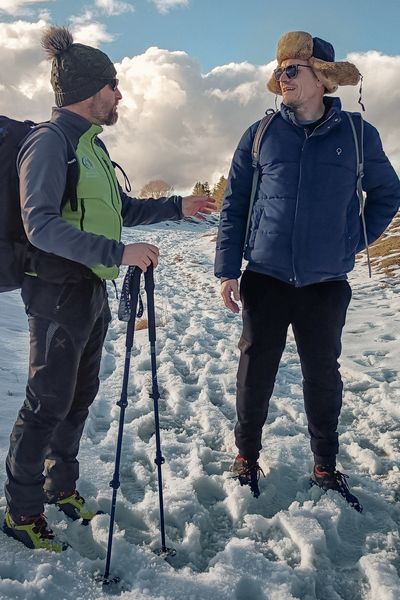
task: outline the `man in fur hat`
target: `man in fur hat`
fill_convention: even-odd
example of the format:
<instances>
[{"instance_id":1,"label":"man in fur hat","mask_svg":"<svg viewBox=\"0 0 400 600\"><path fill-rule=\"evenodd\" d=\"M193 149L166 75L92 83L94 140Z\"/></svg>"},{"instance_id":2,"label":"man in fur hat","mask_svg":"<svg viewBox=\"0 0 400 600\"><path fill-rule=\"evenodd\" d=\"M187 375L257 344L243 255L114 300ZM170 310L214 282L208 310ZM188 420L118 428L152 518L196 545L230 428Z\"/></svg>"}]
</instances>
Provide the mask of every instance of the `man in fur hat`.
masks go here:
<instances>
[{"instance_id":1,"label":"man in fur hat","mask_svg":"<svg viewBox=\"0 0 400 600\"><path fill-rule=\"evenodd\" d=\"M117 278L120 265L136 265L144 271L151 265L158 266L159 249L151 243L125 244L121 242L122 225L131 226L194 215L200 217L216 208L213 199L195 196L140 200L127 196L119 186L112 163L104 145L98 137L104 125L116 124L121 96L115 68L109 57L99 50L82 44L74 44L69 30L51 26L43 36L42 44L52 61L51 79L56 101L50 124L37 127L24 142L18 157L22 216L27 236L31 245L29 271L22 284L22 295L29 318L30 338L30 363L26 398L13 429L6 464L8 478L5 488L7 503L3 531L29 547L61 552L67 546L56 539L43 514L45 502L53 503L70 518L88 522L94 515L76 489L76 482L79 476L78 449L89 407L96 395L99 384L98 376L103 343L111 316L107 298L106 281ZM74 181L69 170L75 159L80 164ZM74 160L69 160L72 148Z\"/></svg>"},{"instance_id":2,"label":"man in fur hat","mask_svg":"<svg viewBox=\"0 0 400 600\"><path fill-rule=\"evenodd\" d=\"M249 208L253 177L252 146L258 123L251 126L244 134L234 155L221 214L214 273L221 279L221 295L227 308L238 314L239 286L243 251L248 264L240 283L240 299L242 303L243 331L239 344L240 359L237 377L237 421L234 438L239 451L232 469L242 485L248 484L257 498L262 429L265 422L279 364L285 346L288 327L292 326L303 372L303 392L314 463L312 482L325 490L335 489L360 512L361 506L356 497L350 493L343 474L336 469L338 446L337 426L342 402L342 385L338 361L341 350L341 334L352 293L346 275L354 268L355 254L376 240L388 226L400 205L400 182L383 151L377 130L354 113L352 119L342 110L339 98L325 96L343 85L356 85L361 78L357 68L349 62L335 62L333 45L305 32L291 32L282 36L277 47L277 67L268 83L268 89L284 98L280 110L271 117L260 148L258 177L253 206ZM360 216L361 189L357 195L357 154L352 122L360 135L363 128L364 175L361 184L366 195L365 210ZM251 210L249 233L245 227Z\"/></svg>"}]
</instances>

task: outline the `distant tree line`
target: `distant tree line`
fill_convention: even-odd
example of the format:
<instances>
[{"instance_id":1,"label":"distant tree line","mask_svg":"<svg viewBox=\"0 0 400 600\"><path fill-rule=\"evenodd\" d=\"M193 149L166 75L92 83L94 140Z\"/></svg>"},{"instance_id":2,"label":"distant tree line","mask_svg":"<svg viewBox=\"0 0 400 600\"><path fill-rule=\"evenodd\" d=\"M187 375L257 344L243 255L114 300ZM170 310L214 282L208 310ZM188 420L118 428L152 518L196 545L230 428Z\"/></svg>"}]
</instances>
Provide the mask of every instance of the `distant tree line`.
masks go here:
<instances>
[{"instance_id":1,"label":"distant tree line","mask_svg":"<svg viewBox=\"0 0 400 600\"><path fill-rule=\"evenodd\" d=\"M217 183L211 188L208 181L203 182L199 181L195 183L192 193L194 195L204 195L211 196L215 199L217 206L217 210L220 211L222 206L223 201L227 182L227 179L223 176L221 176Z\"/></svg>"},{"instance_id":2,"label":"distant tree line","mask_svg":"<svg viewBox=\"0 0 400 600\"><path fill-rule=\"evenodd\" d=\"M218 211L220 211L222 206L227 180L224 176L221 176L217 183L211 188L208 181L200 182L202 181L197 181L194 185L192 192L193 195L202 195L211 196L215 199ZM157 199L163 197L168 197L174 193L174 186L163 180L151 180L143 186L139 193L139 198L153 198Z\"/></svg>"}]
</instances>

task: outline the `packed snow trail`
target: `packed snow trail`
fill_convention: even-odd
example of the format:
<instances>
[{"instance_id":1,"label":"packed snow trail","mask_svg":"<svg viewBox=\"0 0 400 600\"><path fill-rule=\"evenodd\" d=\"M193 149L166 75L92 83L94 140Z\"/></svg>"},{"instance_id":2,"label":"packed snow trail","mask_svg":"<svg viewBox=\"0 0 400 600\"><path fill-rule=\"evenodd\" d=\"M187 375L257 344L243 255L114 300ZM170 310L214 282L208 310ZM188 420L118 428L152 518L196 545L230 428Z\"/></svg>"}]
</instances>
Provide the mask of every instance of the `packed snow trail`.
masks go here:
<instances>
[{"instance_id":1,"label":"packed snow trail","mask_svg":"<svg viewBox=\"0 0 400 600\"><path fill-rule=\"evenodd\" d=\"M400 492L399 449L400 391L398 358L400 343L400 286L397 279L386 280L380 275L368 280L364 262L359 263L351 279L353 295L344 336L342 367L345 391L341 420L339 468L350 475L349 485L365 507L361 516L336 493L308 487L312 461L302 397L301 373L294 340L291 334L281 363L263 439L262 464L266 477L260 480L261 497L255 500L228 472L236 452L233 439L235 416L235 379L238 356L237 344L241 327L240 318L226 311L219 296L219 284L211 275L216 228L207 224L173 223L126 231L129 241L145 240L160 246L161 261L156 273L157 352L162 453L166 460L163 469L167 545L176 549L177 555L165 562L150 550L160 546L154 427L149 346L146 329L136 331L126 414L111 574L122 577L123 598L127 600L287 600L295 598L303 600L397 600L400 596ZM0 598L96 599L104 597L92 574L104 571L109 515L98 515L87 528L68 521L52 506L45 512L54 530L73 545L61 557L32 551L0 534ZM101 388L89 416L81 446L79 491L93 505L109 513L119 414L118 401L122 383L126 325L114 318L107 336L101 371ZM27 335L24 311L16 293L0 296L0 367L2 375L3 419L0 428L0 449L5 459L11 427L25 390ZM111 309L116 316L118 301L110 285Z\"/></svg>"}]
</instances>

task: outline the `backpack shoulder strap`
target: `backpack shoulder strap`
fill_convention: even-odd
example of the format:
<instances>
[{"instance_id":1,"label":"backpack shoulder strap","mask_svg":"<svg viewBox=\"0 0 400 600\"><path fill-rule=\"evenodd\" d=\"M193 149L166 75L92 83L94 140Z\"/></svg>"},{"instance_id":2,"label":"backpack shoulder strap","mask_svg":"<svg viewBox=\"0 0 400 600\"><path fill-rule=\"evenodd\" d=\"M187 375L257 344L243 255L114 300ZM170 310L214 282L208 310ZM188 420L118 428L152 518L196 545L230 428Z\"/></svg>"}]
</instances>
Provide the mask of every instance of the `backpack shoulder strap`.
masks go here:
<instances>
[{"instance_id":1,"label":"backpack shoulder strap","mask_svg":"<svg viewBox=\"0 0 400 600\"><path fill-rule=\"evenodd\" d=\"M364 122L361 113L352 113L344 111L349 121L352 131L354 140L356 155L357 169L356 173L357 177L356 187L357 185L357 194L359 201L359 212L361 219L368 264L369 277L372 277L372 272L369 251L367 232L364 212L365 206L365 199L362 186L362 181L364 174Z\"/></svg>"},{"instance_id":2,"label":"backpack shoulder strap","mask_svg":"<svg viewBox=\"0 0 400 600\"><path fill-rule=\"evenodd\" d=\"M347 111L344 111L349 121L352 131L353 135L356 154L357 168L357 181L362 179L364 175L364 151L363 147L364 135L364 121L360 113L351 113Z\"/></svg>"},{"instance_id":3,"label":"backpack shoulder strap","mask_svg":"<svg viewBox=\"0 0 400 600\"><path fill-rule=\"evenodd\" d=\"M244 248L246 247L248 239L252 213L259 176L259 160L261 144L264 136L274 116L279 113L267 111L267 113L260 121L255 134L253 141L251 153L253 172L252 185L250 197L247 222L246 227L246 232L244 240Z\"/></svg>"},{"instance_id":4,"label":"backpack shoulder strap","mask_svg":"<svg viewBox=\"0 0 400 600\"><path fill-rule=\"evenodd\" d=\"M70 140L60 127L54 123L48 121L35 125L34 130L45 128L55 131L65 139L67 147L67 171L66 184L60 207L63 208L68 201L70 202L71 208L74 212L78 210L77 188L79 177L79 164L76 157L75 150Z\"/></svg>"},{"instance_id":5,"label":"backpack shoulder strap","mask_svg":"<svg viewBox=\"0 0 400 600\"><path fill-rule=\"evenodd\" d=\"M265 133L273 117L277 113L273 112L268 112L260 121L253 140L252 149L252 164L253 168L258 166L260 150L262 140Z\"/></svg>"}]
</instances>

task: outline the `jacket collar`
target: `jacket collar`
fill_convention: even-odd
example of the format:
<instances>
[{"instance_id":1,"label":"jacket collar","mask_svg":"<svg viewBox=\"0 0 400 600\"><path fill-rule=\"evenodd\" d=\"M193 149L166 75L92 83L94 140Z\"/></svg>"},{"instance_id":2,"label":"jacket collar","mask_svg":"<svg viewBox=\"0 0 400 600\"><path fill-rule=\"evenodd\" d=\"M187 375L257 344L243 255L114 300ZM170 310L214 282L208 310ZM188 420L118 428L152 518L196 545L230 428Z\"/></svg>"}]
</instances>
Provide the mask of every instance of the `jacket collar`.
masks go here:
<instances>
[{"instance_id":1,"label":"jacket collar","mask_svg":"<svg viewBox=\"0 0 400 600\"><path fill-rule=\"evenodd\" d=\"M324 120L314 133L317 135L322 134L329 130L333 126L338 124L341 120L341 100L337 97L330 97L324 96L323 100L326 108L326 112ZM283 103L281 103L280 113L283 119L293 125L302 128L305 126L299 123L298 124L292 109Z\"/></svg>"},{"instance_id":2,"label":"jacket collar","mask_svg":"<svg viewBox=\"0 0 400 600\"><path fill-rule=\"evenodd\" d=\"M101 126L92 124L92 123L83 117L65 108L58 108L54 107L52 110L51 122L55 123L68 133L69 137L75 137L79 138L91 128L95 129L94 133L98 134L102 132L103 130Z\"/></svg>"}]
</instances>

